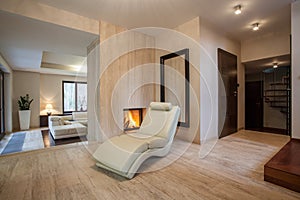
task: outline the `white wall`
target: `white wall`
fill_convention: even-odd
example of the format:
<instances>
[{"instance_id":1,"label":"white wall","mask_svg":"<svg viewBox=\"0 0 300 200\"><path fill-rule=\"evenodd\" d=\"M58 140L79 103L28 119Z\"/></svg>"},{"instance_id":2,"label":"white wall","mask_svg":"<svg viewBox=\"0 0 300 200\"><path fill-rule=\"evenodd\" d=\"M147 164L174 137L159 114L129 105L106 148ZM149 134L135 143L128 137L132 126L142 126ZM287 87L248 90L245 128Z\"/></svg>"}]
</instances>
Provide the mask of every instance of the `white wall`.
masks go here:
<instances>
[{"instance_id":1,"label":"white wall","mask_svg":"<svg viewBox=\"0 0 300 200\"><path fill-rule=\"evenodd\" d=\"M99 34L99 25L98 27L99 22L96 20L78 15L73 13L43 4L38 3L37 1L31 0L1 0L1 6L0 10L2 10L35 19L59 25L78 30L95 34Z\"/></svg>"},{"instance_id":2,"label":"white wall","mask_svg":"<svg viewBox=\"0 0 300 200\"><path fill-rule=\"evenodd\" d=\"M222 31L218 30L208 22L201 20L200 23L200 44L202 49L200 56L200 70L201 74L200 89L200 127L201 141L203 141L218 138L218 80L217 49L220 48L233 54L237 56L238 62L237 71L238 69L238 83L241 85L238 89L238 129L244 128L244 70L244 66L240 64L241 56L240 52L241 48L240 43L231 39L222 33ZM211 113L213 116L209 117ZM211 109L209 109L211 105Z\"/></svg>"},{"instance_id":3,"label":"white wall","mask_svg":"<svg viewBox=\"0 0 300 200\"><path fill-rule=\"evenodd\" d=\"M154 98L154 86L147 87L146 83L149 79L154 79L154 70L150 67L141 67L145 64L152 64L154 59L154 51L150 49L154 44L154 39L140 32L134 31L127 31L123 28L112 24L101 21L99 30L100 40L101 44L99 48L97 46L88 52L88 83L89 109L88 113L89 119L89 129L88 140L104 140L113 136L118 135L123 132L123 108L134 107L146 107ZM152 80L150 84L154 82Z\"/></svg>"},{"instance_id":4,"label":"white wall","mask_svg":"<svg viewBox=\"0 0 300 200\"><path fill-rule=\"evenodd\" d=\"M189 21L188 21L172 30L162 30L160 35L156 35L155 39L156 55L156 79L159 86L160 80L160 70L159 66L160 62L160 57L169 53L178 51L187 48L189 49L190 75L190 97L189 95L190 103L190 128L182 127L178 127L178 129L176 137L184 140L196 143L200 143L200 115L199 111L200 99L200 62L199 58L200 54L200 47L199 42L200 38L199 31L200 33L199 24L199 17L197 17ZM161 88L157 87L156 92L156 100L160 102L160 89ZM169 85L169 90L174 90L174 94L179 91L177 87L172 88L173 85ZM184 83L185 76L179 76L177 82ZM171 67L165 67L165 73L168 73L168 69L172 74ZM183 112L183 105L178 104L181 108L181 112Z\"/></svg>"},{"instance_id":5,"label":"white wall","mask_svg":"<svg viewBox=\"0 0 300 200\"><path fill-rule=\"evenodd\" d=\"M289 54L290 52L290 33L273 33L271 34L265 35L247 40L241 42L241 60L242 62L246 62L260 59Z\"/></svg>"},{"instance_id":6,"label":"white wall","mask_svg":"<svg viewBox=\"0 0 300 200\"><path fill-rule=\"evenodd\" d=\"M63 75L47 74L40 74L40 113L41 115L45 115L47 114L47 110L45 109L46 105L46 104L51 103L53 107L53 114L59 114L63 113L62 106L62 81L79 81L86 82L88 78L84 77L68 76Z\"/></svg>"},{"instance_id":7,"label":"white wall","mask_svg":"<svg viewBox=\"0 0 300 200\"><path fill-rule=\"evenodd\" d=\"M18 112L19 108L17 102L20 96L24 96L28 93L30 97L34 99L34 100L31 105L31 113L30 128L34 128L39 127L40 104L40 74L38 73L28 72L18 71L14 71L13 74L13 99L12 103L13 109L13 130L19 130L19 125Z\"/></svg>"},{"instance_id":8,"label":"white wall","mask_svg":"<svg viewBox=\"0 0 300 200\"><path fill-rule=\"evenodd\" d=\"M99 101L99 94L96 92L100 89L97 89L98 87L100 72L100 65L99 61L100 49L100 45L97 43L95 47L89 52L88 51L87 60L88 71L87 73L88 79L87 77L88 87L88 97L94 97L92 98L88 98L88 107L89 105L88 112L88 132L89 134L87 135L88 141L100 141L102 140L102 136L100 132L100 128L99 123L97 120L99 115L100 115L99 106L96 106L98 101Z\"/></svg>"},{"instance_id":9,"label":"white wall","mask_svg":"<svg viewBox=\"0 0 300 200\"><path fill-rule=\"evenodd\" d=\"M300 21L300 1L299 1L292 3L292 58L292 137L295 138L300 139L300 122L299 124L300 116L300 88L299 90L300 84L300 45L299 47L300 41L300 25L299 27Z\"/></svg>"}]
</instances>

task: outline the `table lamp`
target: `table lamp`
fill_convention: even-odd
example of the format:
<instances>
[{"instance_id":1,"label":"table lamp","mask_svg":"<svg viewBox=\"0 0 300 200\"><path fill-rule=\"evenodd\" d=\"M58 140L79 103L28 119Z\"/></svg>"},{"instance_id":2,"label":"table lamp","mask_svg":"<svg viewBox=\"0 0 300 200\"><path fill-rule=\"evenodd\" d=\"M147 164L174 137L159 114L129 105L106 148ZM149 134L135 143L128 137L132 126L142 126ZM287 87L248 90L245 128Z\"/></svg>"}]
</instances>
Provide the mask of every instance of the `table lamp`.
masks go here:
<instances>
[{"instance_id":1,"label":"table lamp","mask_svg":"<svg viewBox=\"0 0 300 200\"><path fill-rule=\"evenodd\" d=\"M46 105L47 114L50 115L51 115L51 112L53 108L52 103L51 105L50 103Z\"/></svg>"}]
</instances>

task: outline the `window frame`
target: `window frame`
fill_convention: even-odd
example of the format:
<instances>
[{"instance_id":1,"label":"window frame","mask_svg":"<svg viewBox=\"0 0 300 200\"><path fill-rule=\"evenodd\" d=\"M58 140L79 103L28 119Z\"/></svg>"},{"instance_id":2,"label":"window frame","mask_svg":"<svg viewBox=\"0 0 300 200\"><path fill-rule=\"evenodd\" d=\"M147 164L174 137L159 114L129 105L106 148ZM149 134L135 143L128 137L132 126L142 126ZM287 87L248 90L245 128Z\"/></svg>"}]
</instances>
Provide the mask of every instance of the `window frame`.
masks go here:
<instances>
[{"instance_id":1,"label":"window frame","mask_svg":"<svg viewBox=\"0 0 300 200\"><path fill-rule=\"evenodd\" d=\"M87 110L83 111L77 110L78 109L77 104L77 98L78 100L77 91L77 85L80 84L86 84L87 86L87 82L79 81L62 81L62 102L63 114L71 114L73 112L87 112ZM64 102L64 84L66 83L74 83L75 85L75 110L71 111L65 111Z\"/></svg>"}]
</instances>

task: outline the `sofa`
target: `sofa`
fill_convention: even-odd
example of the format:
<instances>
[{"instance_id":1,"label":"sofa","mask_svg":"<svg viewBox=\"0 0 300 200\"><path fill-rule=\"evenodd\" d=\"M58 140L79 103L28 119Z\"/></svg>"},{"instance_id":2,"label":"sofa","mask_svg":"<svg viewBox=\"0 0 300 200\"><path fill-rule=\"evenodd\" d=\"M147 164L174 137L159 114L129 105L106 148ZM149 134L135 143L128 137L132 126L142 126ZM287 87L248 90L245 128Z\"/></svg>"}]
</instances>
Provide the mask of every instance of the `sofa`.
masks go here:
<instances>
[{"instance_id":1,"label":"sofa","mask_svg":"<svg viewBox=\"0 0 300 200\"><path fill-rule=\"evenodd\" d=\"M83 136L87 135L87 112L73 112L72 115L60 116L49 116L48 121L48 126L51 134L54 139L54 140L59 139Z\"/></svg>"}]
</instances>

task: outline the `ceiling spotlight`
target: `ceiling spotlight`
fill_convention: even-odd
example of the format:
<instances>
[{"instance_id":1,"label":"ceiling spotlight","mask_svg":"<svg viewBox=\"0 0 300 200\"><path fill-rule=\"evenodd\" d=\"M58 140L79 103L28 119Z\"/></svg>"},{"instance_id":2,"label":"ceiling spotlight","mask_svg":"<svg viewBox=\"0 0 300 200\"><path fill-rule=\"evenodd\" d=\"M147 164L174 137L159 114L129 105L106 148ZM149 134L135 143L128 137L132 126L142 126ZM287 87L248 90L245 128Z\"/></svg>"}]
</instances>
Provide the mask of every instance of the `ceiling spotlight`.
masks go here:
<instances>
[{"instance_id":1,"label":"ceiling spotlight","mask_svg":"<svg viewBox=\"0 0 300 200\"><path fill-rule=\"evenodd\" d=\"M236 10L233 12L237 15L241 14L241 5L238 5L233 8Z\"/></svg>"},{"instance_id":2,"label":"ceiling spotlight","mask_svg":"<svg viewBox=\"0 0 300 200\"><path fill-rule=\"evenodd\" d=\"M273 66L274 70L276 68L278 68L278 64L276 63L274 63Z\"/></svg>"},{"instance_id":3,"label":"ceiling spotlight","mask_svg":"<svg viewBox=\"0 0 300 200\"><path fill-rule=\"evenodd\" d=\"M255 23L251 25L253 26L252 27L253 31L255 31L259 30L259 23Z\"/></svg>"}]
</instances>

